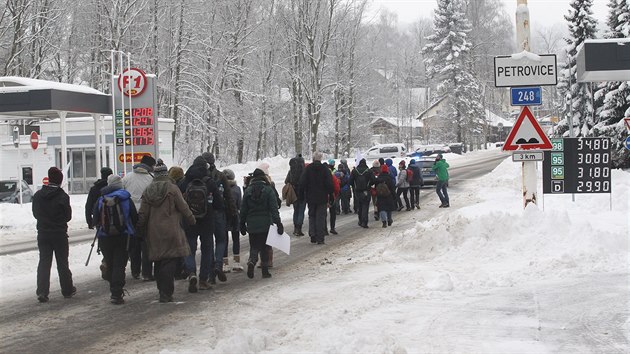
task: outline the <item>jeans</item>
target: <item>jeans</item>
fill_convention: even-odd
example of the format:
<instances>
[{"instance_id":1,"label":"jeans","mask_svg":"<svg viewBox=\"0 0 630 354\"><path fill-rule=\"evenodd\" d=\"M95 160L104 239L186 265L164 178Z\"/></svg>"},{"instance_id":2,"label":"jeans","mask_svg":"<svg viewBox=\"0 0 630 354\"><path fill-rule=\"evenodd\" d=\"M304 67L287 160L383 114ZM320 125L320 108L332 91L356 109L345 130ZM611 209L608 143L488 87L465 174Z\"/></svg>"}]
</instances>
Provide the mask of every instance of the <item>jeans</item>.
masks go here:
<instances>
[{"instance_id":1,"label":"jeans","mask_svg":"<svg viewBox=\"0 0 630 354\"><path fill-rule=\"evenodd\" d=\"M449 198L447 190L448 185L448 181L438 181L436 185L436 192L441 201L442 205L449 205Z\"/></svg>"},{"instance_id":2,"label":"jeans","mask_svg":"<svg viewBox=\"0 0 630 354\"><path fill-rule=\"evenodd\" d=\"M215 241L215 246L213 263L214 265L214 269L222 271L223 261L223 256L226 251L227 243L227 222L226 215L224 210L215 210L214 213L214 228L213 226Z\"/></svg>"},{"instance_id":3,"label":"jeans","mask_svg":"<svg viewBox=\"0 0 630 354\"><path fill-rule=\"evenodd\" d=\"M365 191L361 192L357 192L355 195L356 206L358 213L359 224L367 226L368 222L368 214L369 206L371 199L370 194L369 196L369 191Z\"/></svg>"},{"instance_id":4,"label":"jeans","mask_svg":"<svg viewBox=\"0 0 630 354\"><path fill-rule=\"evenodd\" d=\"M56 261L62 295L69 296L73 294L73 282L68 260L69 256L69 249L68 238L66 234L56 237L37 239L39 254L39 262L37 270L37 286L36 295L41 295L48 296L50 284L50 276L53 254L54 253Z\"/></svg>"},{"instance_id":5,"label":"jeans","mask_svg":"<svg viewBox=\"0 0 630 354\"><path fill-rule=\"evenodd\" d=\"M396 201L398 206L401 207L403 206L402 201L400 198L401 193L402 194L404 198L406 208L409 209L410 207L410 205L408 197L408 188L403 188L399 187L397 190Z\"/></svg>"},{"instance_id":6,"label":"jeans","mask_svg":"<svg viewBox=\"0 0 630 354\"><path fill-rule=\"evenodd\" d=\"M306 202L303 200L299 200L294 203L293 204L293 222L294 226L299 225L303 225L305 213L306 206Z\"/></svg>"},{"instance_id":7,"label":"jeans","mask_svg":"<svg viewBox=\"0 0 630 354\"><path fill-rule=\"evenodd\" d=\"M261 266L266 268L269 264L269 252L270 246L266 245L268 231L261 233L249 233L250 254L248 262L255 264L258 262L258 255L260 252Z\"/></svg>"},{"instance_id":8,"label":"jeans","mask_svg":"<svg viewBox=\"0 0 630 354\"><path fill-rule=\"evenodd\" d=\"M106 280L110 283L111 298L120 298L123 294L123 289L125 285L125 270L128 259L127 244L128 235L122 235L120 236L113 236L103 237L99 239L99 245L106 263L107 265L107 269L105 275Z\"/></svg>"},{"instance_id":9,"label":"jeans","mask_svg":"<svg viewBox=\"0 0 630 354\"><path fill-rule=\"evenodd\" d=\"M351 213L350 208L350 203L351 193L350 189L346 190L342 190L340 193L341 207L341 211L345 214Z\"/></svg>"},{"instance_id":10,"label":"jeans","mask_svg":"<svg viewBox=\"0 0 630 354\"><path fill-rule=\"evenodd\" d=\"M409 188L410 193L411 205L412 209L415 206L419 206L419 195L420 187L418 186L413 186Z\"/></svg>"},{"instance_id":11,"label":"jeans","mask_svg":"<svg viewBox=\"0 0 630 354\"><path fill-rule=\"evenodd\" d=\"M383 222L391 222L393 221L392 216L392 212L390 211L381 211L379 212L380 216L380 220Z\"/></svg>"},{"instance_id":12,"label":"jeans","mask_svg":"<svg viewBox=\"0 0 630 354\"><path fill-rule=\"evenodd\" d=\"M326 229L327 203L319 204L309 203L308 206L309 210L308 214L309 218L309 236L315 238L315 240L319 242L323 242L325 237Z\"/></svg>"},{"instance_id":13,"label":"jeans","mask_svg":"<svg viewBox=\"0 0 630 354\"><path fill-rule=\"evenodd\" d=\"M212 237L213 223L212 216L201 219L197 219L197 223L188 227L186 230L186 236L189 243L191 254L185 258L185 267L188 273L193 274L197 274L196 269L196 261L195 257L197 248L197 238L199 237L201 245L201 254L199 274L200 280L206 281L209 279L212 266L214 243Z\"/></svg>"}]
</instances>

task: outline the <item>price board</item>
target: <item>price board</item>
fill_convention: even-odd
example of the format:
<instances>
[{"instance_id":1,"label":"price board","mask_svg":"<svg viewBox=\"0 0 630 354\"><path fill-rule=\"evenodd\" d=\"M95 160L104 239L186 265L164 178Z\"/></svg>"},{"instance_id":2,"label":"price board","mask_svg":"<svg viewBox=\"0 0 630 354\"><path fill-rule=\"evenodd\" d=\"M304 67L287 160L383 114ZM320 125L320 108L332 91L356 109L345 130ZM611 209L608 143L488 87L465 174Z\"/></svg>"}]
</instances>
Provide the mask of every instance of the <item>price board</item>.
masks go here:
<instances>
[{"instance_id":1,"label":"price board","mask_svg":"<svg viewBox=\"0 0 630 354\"><path fill-rule=\"evenodd\" d=\"M157 159L159 149L157 107L157 100L155 86L155 75L145 75L140 69L124 70L122 77L117 80L119 84L116 87L114 99L115 107L115 123L114 121L117 170L119 174L125 170L130 171L134 164L138 164L143 156L148 155ZM139 72L143 74L140 76L134 74Z\"/></svg>"},{"instance_id":2,"label":"price board","mask_svg":"<svg viewBox=\"0 0 630 354\"><path fill-rule=\"evenodd\" d=\"M551 139L552 151L544 151L543 172L543 193L549 194L568 193L611 193L611 144L609 138L565 138L563 139Z\"/></svg>"}]
</instances>

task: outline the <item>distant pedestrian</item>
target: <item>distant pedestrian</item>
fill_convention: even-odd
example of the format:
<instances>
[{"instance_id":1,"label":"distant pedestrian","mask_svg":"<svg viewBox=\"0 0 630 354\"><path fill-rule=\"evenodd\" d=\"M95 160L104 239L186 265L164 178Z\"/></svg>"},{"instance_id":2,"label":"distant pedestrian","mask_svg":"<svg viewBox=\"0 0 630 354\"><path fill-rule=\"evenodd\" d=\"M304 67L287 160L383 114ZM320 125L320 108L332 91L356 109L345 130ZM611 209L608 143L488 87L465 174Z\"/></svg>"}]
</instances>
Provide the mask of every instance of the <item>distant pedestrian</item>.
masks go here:
<instances>
[{"instance_id":1,"label":"distant pedestrian","mask_svg":"<svg viewBox=\"0 0 630 354\"><path fill-rule=\"evenodd\" d=\"M51 167L48 171L49 184L44 186L34 194L32 205L32 211L37 223L37 240L39 252L39 262L37 272L37 287L36 294L40 303L49 302L50 275L53 253L55 257L62 295L66 298L71 298L76 292L69 266L68 222L72 219L72 213L69 196L61 187L63 180L63 174L57 167Z\"/></svg>"},{"instance_id":2,"label":"distant pedestrian","mask_svg":"<svg viewBox=\"0 0 630 354\"><path fill-rule=\"evenodd\" d=\"M190 247L187 241L182 224L194 225L196 220L178 188L168 176L167 167L163 165L155 168L155 177L151 183L145 190L142 196L143 202L139 211L138 228L145 239L149 259L155 262L155 274L160 302L173 302L174 279L178 258L190 256Z\"/></svg>"},{"instance_id":3,"label":"distant pedestrian","mask_svg":"<svg viewBox=\"0 0 630 354\"><path fill-rule=\"evenodd\" d=\"M314 152L312 164L307 165L300 181L300 199L306 200L308 206L309 226L309 234L311 238L311 243L316 243L323 246L327 227L326 223L327 205L334 191L334 187L330 170L325 167L321 162L323 155L321 152Z\"/></svg>"},{"instance_id":4,"label":"distant pedestrian","mask_svg":"<svg viewBox=\"0 0 630 354\"><path fill-rule=\"evenodd\" d=\"M297 200L292 203L293 209L293 226L294 224L293 236L304 236L302 229L306 206L306 202L304 199L300 199L300 180L304 170L304 160L300 153L298 156L290 159L289 162L289 170L285 179L285 185L289 184L293 189L297 198Z\"/></svg>"},{"instance_id":5,"label":"distant pedestrian","mask_svg":"<svg viewBox=\"0 0 630 354\"><path fill-rule=\"evenodd\" d=\"M364 228L368 228L368 216L369 204L371 199L370 192L370 187L375 183L375 177L370 168L368 167L365 159L360 159L358 166L352 170L349 183L354 188L354 196L356 204L355 209L358 215L358 225Z\"/></svg>"},{"instance_id":6,"label":"distant pedestrian","mask_svg":"<svg viewBox=\"0 0 630 354\"><path fill-rule=\"evenodd\" d=\"M97 233L100 248L107 266L104 277L110 284L110 303L117 305L124 303L125 270L128 260L128 248L130 238L135 237L135 226L138 220L138 214L129 192L123 189L121 177L113 174L107 177L107 186L101 190L102 195L97 201L93 211L93 218L97 227Z\"/></svg>"},{"instance_id":7,"label":"distant pedestrian","mask_svg":"<svg viewBox=\"0 0 630 354\"><path fill-rule=\"evenodd\" d=\"M419 195L420 189L423 185L423 181L420 168L416 163L415 159L411 159L408 168L412 173L412 177L410 181L409 180L410 188L409 186L411 204L411 208L415 208L420 209L419 202Z\"/></svg>"},{"instance_id":8,"label":"distant pedestrian","mask_svg":"<svg viewBox=\"0 0 630 354\"><path fill-rule=\"evenodd\" d=\"M272 189L267 180L264 171L257 168L253 173L244 192L243 198L240 211L240 232L243 236L249 234L250 253L247 265L247 275L250 279L254 277L255 265L260 254L262 269L262 278L270 278L269 267L269 247L266 242L270 226L273 223L277 225L277 230L278 234L283 234L284 230L278 210L277 196Z\"/></svg>"},{"instance_id":9,"label":"distant pedestrian","mask_svg":"<svg viewBox=\"0 0 630 354\"><path fill-rule=\"evenodd\" d=\"M446 208L450 207L450 203L448 194L447 190L449 177L448 171L449 165L444 158L442 154L438 154L436 158L436 162L432 168L436 173L437 177L436 192L441 202L440 208Z\"/></svg>"},{"instance_id":10,"label":"distant pedestrian","mask_svg":"<svg viewBox=\"0 0 630 354\"><path fill-rule=\"evenodd\" d=\"M382 223L382 227L385 228L392 225L393 222L392 213L396 206L394 200L395 192L395 188L390 175L389 174L389 170L387 165L381 165L381 174L376 179L376 183L375 188L377 192L377 203L379 212L379 216Z\"/></svg>"},{"instance_id":11,"label":"distant pedestrian","mask_svg":"<svg viewBox=\"0 0 630 354\"><path fill-rule=\"evenodd\" d=\"M403 209L403 204L400 198L401 194L403 195L405 203L406 209L407 211L411 211L408 195L409 184L408 179L408 175L405 161L401 160L399 164L399 172L396 185L397 187L396 198L395 198L399 206L397 210L399 211Z\"/></svg>"},{"instance_id":12,"label":"distant pedestrian","mask_svg":"<svg viewBox=\"0 0 630 354\"><path fill-rule=\"evenodd\" d=\"M240 226L239 217L231 220L227 227L227 232L231 233L232 242L233 264L231 268L229 268L228 255L229 243L230 237L227 237L226 250L224 253L224 272L234 271L239 272L243 271L243 268L240 263L240 232L239 228ZM225 169L222 171L228 181L228 186L232 194L233 199L237 208L240 210L242 199L242 192L235 179L235 173L229 169Z\"/></svg>"}]
</instances>

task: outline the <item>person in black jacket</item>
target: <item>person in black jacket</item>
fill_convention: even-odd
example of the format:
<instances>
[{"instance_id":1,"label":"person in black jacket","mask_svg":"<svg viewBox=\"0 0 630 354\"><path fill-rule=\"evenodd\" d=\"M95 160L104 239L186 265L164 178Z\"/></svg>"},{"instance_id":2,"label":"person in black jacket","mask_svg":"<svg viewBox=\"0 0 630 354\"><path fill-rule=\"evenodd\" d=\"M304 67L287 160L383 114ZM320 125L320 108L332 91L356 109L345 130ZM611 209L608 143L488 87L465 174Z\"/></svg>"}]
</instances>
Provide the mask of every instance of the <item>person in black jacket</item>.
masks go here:
<instances>
[{"instance_id":1,"label":"person in black jacket","mask_svg":"<svg viewBox=\"0 0 630 354\"><path fill-rule=\"evenodd\" d=\"M411 206L412 210L415 207L420 210L419 201L419 191L423 184L423 181L420 168L416 163L415 159L411 159L409 165L408 169L412 171L412 179L409 183L410 185L409 190L410 192Z\"/></svg>"},{"instance_id":2,"label":"person in black jacket","mask_svg":"<svg viewBox=\"0 0 630 354\"><path fill-rule=\"evenodd\" d=\"M311 238L311 243L323 244L327 226L326 227L327 204L329 200L333 199L334 187L330 171L321 162L323 155L320 151L313 153L313 162L306 167L300 180L299 199L306 201L308 206L309 226L309 234Z\"/></svg>"},{"instance_id":3,"label":"person in black jacket","mask_svg":"<svg viewBox=\"0 0 630 354\"><path fill-rule=\"evenodd\" d=\"M384 228L392 225L393 221L392 216L392 211L396 209L396 204L394 200L395 192L395 187L390 175L388 166L384 164L381 167L381 172L377 178L375 187L377 192L376 203L379 213L380 219ZM383 190L378 184L382 184L387 187Z\"/></svg>"},{"instance_id":4,"label":"person in black jacket","mask_svg":"<svg viewBox=\"0 0 630 354\"><path fill-rule=\"evenodd\" d=\"M371 169L367 167L366 159L361 159L357 167L352 170L349 183L353 187L356 204L355 209L358 215L359 225L364 228L368 228L368 213L370 201L371 201L370 188L375 182L375 177Z\"/></svg>"},{"instance_id":5,"label":"person in black jacket","mask_svg":"<svg viewBox=\"0 0 630 354\"><path fill-rule=\"evenodd\" d=\"M180 190L186 199L186 190L191 181L198 179L204 181L209 195L212 195L212 205L208 206L209 212L204 216L196 220L196 224L187 226L185 230L186 236L189 243L191 256L185 257L185 266L186 270L189 274L189 292L194 293L199 289L206 290L211 288L210 281L213 276L214 244L213 236L216 211L224 208L221 192L212 179L207 177L207 161L199 155L185 173L185 177L181 182L179 186ZM201 253L199 273L199 279L197 276L197 270L195 257L197 249L197 239L200 238L200 249ZM225 276L221 267L221 274Z\"/></svg>"},{"instance_id":6,"label":"person in black jacket","mask_svg":"<svg viewBox=\"0 0 630 354\"><path fill-rule=\"evenodd\" d=\"M52 264L52 258L54 253L56 261L62 295L66 298L70 298L77 292L73 284L72 275L68 264L69 253L68 234L67 236L68 222L73 217L68 194L60 187L64 177L62 173L57 167L51 167L48 171L49 185L44 185L41 190L37 191L33 197L32 208L33 215L37 221L37 237L39 253L39 262L37 272L37 287L36 294L40 303L49 302L50 272Z\"/></svg>"},{"instance_id":7,"label":"person in black jacket","mask_svg":"<svg viewBox=\"0 0 630 354\"><path fill-rule=\"evenodd\" d=\"M108 185L107 180L108 176L112 175L113 173L112 169L108 167L103 167L100 171L101 175L100 179L94 182L94 185L90 188L86 202L85 207L85 212L86 222L89 229L94 229L95 223L93 219L92 214L94 207L97 201L101 195L101 190ZM103 257L100 267L101 273L101 277L106 281L107 265L105 261L105 257ZM97 251L100 251L100 242Z\"/></svg>"}]
</instances>

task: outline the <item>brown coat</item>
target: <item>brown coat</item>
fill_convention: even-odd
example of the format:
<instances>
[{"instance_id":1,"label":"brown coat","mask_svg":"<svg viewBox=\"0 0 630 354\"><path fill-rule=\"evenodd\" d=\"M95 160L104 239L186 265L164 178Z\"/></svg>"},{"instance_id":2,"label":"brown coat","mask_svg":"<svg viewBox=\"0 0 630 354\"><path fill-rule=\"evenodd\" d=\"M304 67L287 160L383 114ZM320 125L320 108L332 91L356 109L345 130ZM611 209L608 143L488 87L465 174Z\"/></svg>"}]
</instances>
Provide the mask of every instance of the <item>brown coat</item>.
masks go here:
<instances>
[{"instance_id":1,"label":"brown coat","mask_svg":"<svg viewBox=\"0 0 630 354\"><path fill-rule=\"evenodd\" d=\"M195 219L177 186L166 175L155 178L142 194L142 202L139 214L138 228L147 242L149 259L153 261L187 256L191 253L182 224L182 218L190 225L195 224Z\"/></svg>"},{"instance_id":2,"label":"brown coat","mask_svg":"<svg viewBox=\"0 0 630 354\"><path fill-rule=\"evenodd\" d=\"M282 190L282 199L286 201L286 205L289 206L297 201L297 195L293 187L290 183L286 183Z\"/></svg>"}]
</instances>

